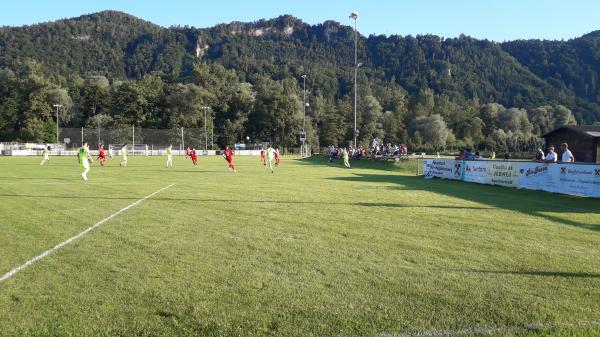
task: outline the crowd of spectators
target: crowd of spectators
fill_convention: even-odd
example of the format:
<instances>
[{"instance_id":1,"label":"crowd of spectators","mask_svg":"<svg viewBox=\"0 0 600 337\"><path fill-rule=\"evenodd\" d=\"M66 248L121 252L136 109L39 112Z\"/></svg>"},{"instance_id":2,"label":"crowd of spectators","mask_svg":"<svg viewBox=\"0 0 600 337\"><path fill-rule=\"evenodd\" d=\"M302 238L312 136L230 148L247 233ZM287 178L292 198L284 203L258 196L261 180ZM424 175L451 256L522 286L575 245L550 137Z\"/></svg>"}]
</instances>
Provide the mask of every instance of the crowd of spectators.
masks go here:
<instances>
[{"instance_id":1,"label":"crowd of spectators","mask_svg":"<svg viewBox=\"0 0 600 337\"><path fill-rule=\"evenodd\" d=\"M550 163L555 163L559 161L559 155L555 151L554 146L549 146L546 153L541 149L537 150L534 156L533 161L537 162ZM565 163L574 163L575 159L572 153L569 149L567 143L561 144L561 149L562 153L560 157L560 162Z\"/></svg>"},{"instance_id":2,"label":"crowd of spectators","mask_svg":"<svg viewBox=\"0 0 600 337\"><path fill-rule=\"evenodd\" d=\"M366 157L366 150L362 147L352 147L352 146L347 148L349 158L353 160L358 160ZM344 147L336 146L329 146L329 155L330 161L333 161L334 159L343 158Z\"/></svg>"},{"instance_id":3,"label":"crowd of spectators","mask_svg":"<svg viewBox=\"0 0 600 337\"><path fill-rule=\"evenodd\" d=\"M372 138L368 150L362 146L358 147L349 146L347 149L350 159L357 160L365 158L370 155L371 159L376 159L380 158L382 159L398 157L408 156L408 147L404 144L393 144L389 143L380 145L376 138ZM343 152L344 148L339 146L329 146L329 155L330 161L343 157Z\"/></svg>"},{"instance_id":4,"label":"crowd of spectators","mask_svg":"<svg viewBox=\"0 0 600 337\"><path fill-rule=\"evenodd\" d=\"M484 159L482 155L481 155L479 151L474 152L473 154L472 149L468 148L466 148L460 150L458 156L457 154L456 159L463 160L482 160Z\"/></svg>"}]
</instances>

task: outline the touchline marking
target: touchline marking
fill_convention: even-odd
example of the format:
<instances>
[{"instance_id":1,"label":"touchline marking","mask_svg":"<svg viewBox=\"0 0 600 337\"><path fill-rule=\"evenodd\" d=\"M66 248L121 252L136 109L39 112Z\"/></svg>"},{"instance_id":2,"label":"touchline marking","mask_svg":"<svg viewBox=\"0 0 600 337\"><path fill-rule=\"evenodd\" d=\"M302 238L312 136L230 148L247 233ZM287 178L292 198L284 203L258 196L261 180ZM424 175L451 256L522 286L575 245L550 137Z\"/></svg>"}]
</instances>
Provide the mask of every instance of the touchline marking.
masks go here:
<instances>
[{"instance_id":1,"label":"touchline marking","mask_svg":"<svg viewBox=\"0 0 600 337\"><path fill-rule=\"evenodd\" d=\"M152 193L143 198L138 200L103 219L76 235L58 244L52 248L46 251L15 268L0 277L0 283L7 280L22 270L30 266L36 262L48 256L63 247L79 239L91 231L108 221L120 214L161 192L175 185L175 183L173 183Z\"/></svg>"},{"instance_id":2,"label":"touchline marking","mask_svg":"<svg viewBox=\"0 0 600 337\"><path fill-rule=\"evenodd\" d=\"M563 329L583 329L600 327L600 320L593 320L589 321L572 323L528 323L518 326L496 327L479 327L467 328L459 330L449 330L427 331L407 333L382 333L366 336L352 336L355 337L443 337L475 335L496 335L501 334L538 331L542 330Z\"/></svg>"}]
</instances>

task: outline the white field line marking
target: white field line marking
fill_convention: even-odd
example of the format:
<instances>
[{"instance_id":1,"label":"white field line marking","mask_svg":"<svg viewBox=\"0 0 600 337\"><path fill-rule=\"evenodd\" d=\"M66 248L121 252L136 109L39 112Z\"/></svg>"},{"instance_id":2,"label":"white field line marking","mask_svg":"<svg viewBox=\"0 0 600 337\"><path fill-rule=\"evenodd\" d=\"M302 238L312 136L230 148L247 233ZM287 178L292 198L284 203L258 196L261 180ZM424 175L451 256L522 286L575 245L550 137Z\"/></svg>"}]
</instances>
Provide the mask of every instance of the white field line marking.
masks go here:
<instances>
[{"instance_id":1,"label":"white field line marking","mask_svg":"<svg viewBox=\"0 0 600 337\"><path fill-rule=\"evenodd\" d=\"M563 329L580 329L600 327L600 320L591 320L593 321L588 321L572 323L528 323L517 326L499 327L476 327L457 330L449 330L427 331L408 333L383 333L366 336L353 336L356 337L444 337L475 335L487 335L512 334L522 332L533 332L542 330Z\"/></svg>"},{"instance_id":2,"label":"white field line marking","mask_svg":"<svg viewBox=\"0 0 600 337\"><path fill-rule=\"evenodd\" d=\"M120 214L161 192L175 185L174 183L171 184L156 191L150 194L143 198L138 200L107 217L103 219L76 235L58 244L52 248L31 259L23 264L13 269L0 277L0 283L7 280L22 270L30 266L36 262L48 256L63 247L79 239L91 231Z\"/></svg>"}]
</instances>

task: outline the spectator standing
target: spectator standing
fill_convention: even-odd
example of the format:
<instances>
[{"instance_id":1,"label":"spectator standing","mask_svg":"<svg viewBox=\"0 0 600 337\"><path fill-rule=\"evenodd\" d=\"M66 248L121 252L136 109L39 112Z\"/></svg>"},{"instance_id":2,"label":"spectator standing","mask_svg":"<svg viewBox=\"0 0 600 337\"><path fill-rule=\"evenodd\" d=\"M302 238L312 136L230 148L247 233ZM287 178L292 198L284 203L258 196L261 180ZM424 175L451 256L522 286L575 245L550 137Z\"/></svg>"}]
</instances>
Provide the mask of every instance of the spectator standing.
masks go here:
<instances>
[{"instance_id":1,"label":"spectator standing","mask_svg":"<svg viewBox=\"0 0 600 337\"><path fill-rule=\"evenodd\" d=\"M567 143L563 143L562 145L561 143L562 156L561 161L564 163L574 163L575 161L575 159L572 153L568 148L568 144Z\"/></svg>"},{"instance_id":2,"label":"spectator standing","mask_svg":"<svg viewBox=\"0 0 600 337\"><path fill-rule=\"evenodd\" d=\"M552 146L551 145L548 149L548 152L545 159L544 160L545 163L556 163L557 161L557 155L554 151L554 147Z\"/></svg>"}]
</instances>

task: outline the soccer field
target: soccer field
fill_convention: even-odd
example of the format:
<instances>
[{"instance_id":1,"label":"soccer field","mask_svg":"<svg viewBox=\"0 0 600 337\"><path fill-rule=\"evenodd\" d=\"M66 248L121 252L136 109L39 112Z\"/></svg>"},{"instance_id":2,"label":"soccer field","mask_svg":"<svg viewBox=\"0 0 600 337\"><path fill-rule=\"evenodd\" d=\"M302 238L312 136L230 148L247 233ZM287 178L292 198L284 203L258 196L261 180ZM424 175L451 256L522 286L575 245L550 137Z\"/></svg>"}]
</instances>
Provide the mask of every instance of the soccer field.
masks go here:
<instances>
[{"instance_id":1,"label":"soccer field","mask_svg":"<svg viewBox=\"0 0 600 337\"><path fill-rule=\"evenodd\" d=\"M128 168L118 166L118 157L102 168L95 161L84 185L76 158L51 158L50 164L39 166L40 158L0 158L0 277L94 225L98 226L0 282L0 336L463 336L467 335L536 336L600 336L600 200L416 177L414 162L390 163L355 162L352 170L319 158L304 160L285 157L273 176L255 157L235 157L238 174L228 174L222 157L200 158L198 167L177 156L172 169L164 168L165 157L130 157Z\"/></svg>"}]
</instances>

